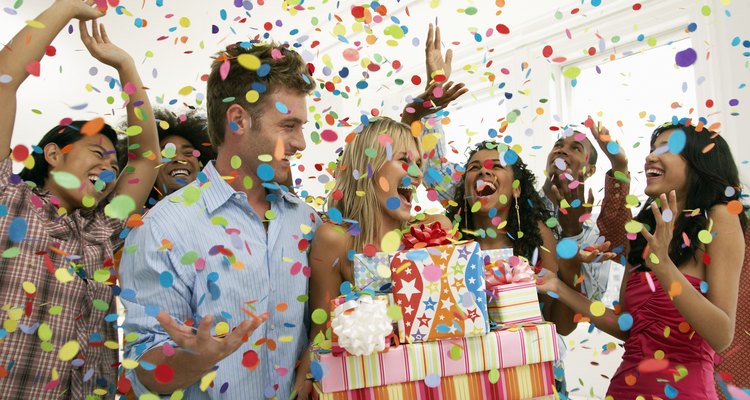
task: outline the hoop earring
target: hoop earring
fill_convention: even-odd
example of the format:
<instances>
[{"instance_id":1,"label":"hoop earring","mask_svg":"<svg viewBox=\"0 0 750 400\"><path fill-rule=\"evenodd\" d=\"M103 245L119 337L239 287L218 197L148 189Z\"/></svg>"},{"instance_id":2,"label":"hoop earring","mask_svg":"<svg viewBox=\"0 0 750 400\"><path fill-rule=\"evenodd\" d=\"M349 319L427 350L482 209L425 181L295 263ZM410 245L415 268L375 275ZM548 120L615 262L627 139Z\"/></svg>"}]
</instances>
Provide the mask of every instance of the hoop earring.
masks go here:
<instances>
[{"instance_id":1,"label":"hoop earring","mask_svg":"<svg viewBox=\"0 0 750 400\"><path fill-rule=\"evenodd\" d=\"M518 226L517 237L518 239L522 238L524 234L523 233L521 229L520 211L519 206L519 199L517 196L515 199L515 207L517 219L517 228Z\"/></svg>"}]
</instances>

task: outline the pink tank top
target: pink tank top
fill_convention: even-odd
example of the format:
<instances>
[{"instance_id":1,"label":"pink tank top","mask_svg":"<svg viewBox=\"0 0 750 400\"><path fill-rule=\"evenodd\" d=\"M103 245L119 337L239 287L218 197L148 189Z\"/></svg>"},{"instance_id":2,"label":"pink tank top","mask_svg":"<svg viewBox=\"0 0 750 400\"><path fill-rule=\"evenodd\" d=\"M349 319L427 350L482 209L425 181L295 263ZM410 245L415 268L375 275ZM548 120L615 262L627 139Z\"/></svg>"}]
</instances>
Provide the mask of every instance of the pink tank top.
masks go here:
<instances>
[{"instance_id":1,"label":"pink tank top","mask_svg":"<svg viewBox=\"0 0 750 400\"><path fill-rule=\"evenodd\" d=\"M674 305L656 277L650 272L633 272L629 279L625 294L627 311L633 316L633 324L630 330L630 336L624 344L625 353L621 364L611 381L607 394L618 400L634 399L641 394L647 399L657 396L661 398L696 399L717 399L714 376L715 351L711 347L686 321ZM701 279L686 275L688 281L699 291ZM648 276L653 284L652 291ZM663 354L660 359L656 352Z\"/></svg>"}]
</instances>

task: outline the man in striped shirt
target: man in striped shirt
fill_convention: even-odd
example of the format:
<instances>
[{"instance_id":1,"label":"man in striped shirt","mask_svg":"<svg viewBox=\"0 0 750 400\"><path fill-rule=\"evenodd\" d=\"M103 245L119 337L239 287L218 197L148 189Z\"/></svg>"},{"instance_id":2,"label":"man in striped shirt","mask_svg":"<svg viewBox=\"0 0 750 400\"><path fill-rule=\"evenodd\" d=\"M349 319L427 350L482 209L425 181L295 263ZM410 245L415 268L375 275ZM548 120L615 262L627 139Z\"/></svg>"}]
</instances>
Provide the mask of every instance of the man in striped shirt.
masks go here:
<instances>
[{"instance_id":1,"label":"man in striped shirt","mask_svg":"<svg viewBox=\"0 0 750 400\"><path fill-rule=\"evenodd\" d=\"M306 147L301 127L307 120L306 97L314 85L306 65L297 53L275 43L245 42L230 46L215 58L208 81L207 101L209 134L218 156L199 173L196 180L157 203L128 237L120 271L123 286L122 299L127 311L125 323L125 364L137 359L139 366L126 372L138 396L147 392L164 395L182 390L184 399L233 398L289 398L293 391L302 389L305 376L295 376L296 363L307 344L307 310L308 244L320 220L314 210L275 182L288 182L291 158Z\"/></svg>"}]
</instances>

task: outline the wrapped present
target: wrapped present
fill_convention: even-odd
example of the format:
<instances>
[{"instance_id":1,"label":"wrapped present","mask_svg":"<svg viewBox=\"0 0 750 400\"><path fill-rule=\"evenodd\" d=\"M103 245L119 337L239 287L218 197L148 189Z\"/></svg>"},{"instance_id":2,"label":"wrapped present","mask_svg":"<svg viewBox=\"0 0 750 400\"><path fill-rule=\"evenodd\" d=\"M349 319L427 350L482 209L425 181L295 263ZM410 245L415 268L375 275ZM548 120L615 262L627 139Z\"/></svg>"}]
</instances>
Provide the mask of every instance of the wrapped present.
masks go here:
<instances>
[{"instance_id":1,"label":"wrapped present","mask_svg":"<svg viewBox=\"0 0 750 400\"><path fill-rule=\"evenodd\" d=\"M543 362L535 364L518 366L499 370L495 381L489 372L480 372L439 378L436 386L434 381L430 385L425 381L419 381L330 393L323 392L319 382L314 382L312 398L322 400L362 400L401 399L424 400L442 399L463 400L488 399L554 399L554 389L555 385L553 367L551 362Z\"/></svg>"},{"instance_id":2,"label":"wrapped present","mask_svg":"<svg viewBox=\"0 0 750 400\"><path fill-rule=\"evenodd\" d=\"M488 310L490 319L495 323L505 325L539 322L543 321L536 287L534 271L525 258L511 255L506 261L500 258L495 258L489 264L485 262L485 281L490 297L488 301Z\"/></svg>"},{"instance_id":3,"label":"wrapped present","mask_svg":"<svg viewBox=\"0 0 750 400\"><path fill-rule=\"evenodd\" d=\"M480 248L479 255L486 269L494 265L497 265L501 262L506 262L514 255L512 248L505 247L505 248L485 250Z\"/></svg>"},{"instance_id":4,"label":"wrapped present","mask_svg":"<svg viewBox=\"0 0 750 400\"><path fill-rule=\"evenodd\" d=\"M321 371L320 385L322 392L333 392L424 380L428 375L451 376L513 367L526 364L532 364L559 359L556 330L553 323L540 324L495 331L483 336L455 338L436 341L407 344L389 348L384 352L376 353L366 356L337 356L331 353L313 352L314 363L318 364L314 369Z\"/></svg>"},{"instance_id":5,"label":"wrapped present","mask_svg":"<svg viewBox=\"0 0 750 400\"><path fill-rule=\"evenodd\" d=\"M394 302L401 307L403 318L399 322L399 333L401 342L420 342L462 336L477 336L486 334L489 329L483 270L478 254L479 245L475 242L436 245L430 247L418 246L426 242L418 242L413 248L396 252L391 261ZM405 235L405 239L414 239L408 235ZM434 236L430 242L435 243Z\"/></svg>"},{"instance_id":6,"label":"wrapped present","mask_svg":"<svg viewBox=\"0 0 750 400\"><path fill-rule=\"evenodd\" d=\"M353 267L354 285L356 290L360 290L371 289L379 293L390 293L392 284L390 265L392 254L383 252L377 252L374 256L369 257L363 254L355 254L353 257Z\"/></svg>"}]
</instances>

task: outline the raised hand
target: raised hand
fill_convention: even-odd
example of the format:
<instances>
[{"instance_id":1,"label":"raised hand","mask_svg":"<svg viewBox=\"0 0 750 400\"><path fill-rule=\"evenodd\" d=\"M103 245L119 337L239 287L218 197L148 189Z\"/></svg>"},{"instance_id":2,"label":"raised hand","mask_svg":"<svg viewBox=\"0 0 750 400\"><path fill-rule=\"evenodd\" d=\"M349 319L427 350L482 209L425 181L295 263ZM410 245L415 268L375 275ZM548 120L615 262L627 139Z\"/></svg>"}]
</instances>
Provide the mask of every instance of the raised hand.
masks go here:
<instances>
[{"instance_id":1,"label":"raised hand","mask_svg":"<svg viewBox=\"0 0 750 400\"><path fill-rule=\"evenodd\" d=\"M420 119L425 116L432 114L447 107L452 102L464 94L469 90L465 88L464 83L455 84L451 81L444 84L433 82L427 86L425 91L413 99L411 103L407 104L404 109L402 116L402 122L409 124Z\"/></svg>"},{"instance_id":2,"label":"raised hand","mask_svg":"<svg viewBox=\"0 0 750 400\"><path fill-rule=\"evenodd\" d=\"M595 124L590 115L585 124L589 129L593 137L610 162L611 166L614 171L620 171L627 174L628 170L628 159L622 146L619 146L619 142L615 141L618 145L618 151L616 154L612 154L607 146L612 140L609 130L605 127L601 125L601 121Z\"/></svg>"},{"instance_id":3,"label":"raised hand","mask_svg":"<svg viewBox=\"0 0 750 400\"><path fill-rule=\"evenodd\" d=\"M661 194L660 198L661 202L661 210L655 201L651 203L651 211L653 212L655 220L655 230L652 235L644 225L640 232L648 242L648 254L645 258L646 264L653 272L672 262L669 256L669 248L673 235L674 226L677 215L677 203L675 190L670 192L668 200L666 194Z\"/></svg>"},{"instance_id":4,"label":"raised hand","mask_svg":"<svg viewBox=\"0 0 750 400\"><path fill-rule=\"evenodd\" d=\"M112 66L118 70L128 63L132 63L132 58L128 53L111 42L107 34L103 24L98 24L95 20L91 22L92 32L93 36L89 34L88 29L84 21L79 21L79 27L81 39L91 55L102 63Z\"/></svg>"},{"instance_id":5,"label":"raised hand","mask_svg":"<svg viewBox=\"0 0 750 400\"><path fill-rule=\"evenodd\" d=\"M581 232L583 223L590 218L592 208L594 201L593 190L589 189L588 194L588 199L584 199L585 189L584 184L580 176L574 178L579 184L573 189L570 188L570 183L559 179L559 173L552 178L552 194L550 198L557 210L557 218L562 230L564 236L568 237L577 235ZM563 199L568 205L572 205L578 199L578 207L569 206L564 208L560 206Z\"/></svg>"},{"instance_id":6,"label":"raised hand","mask_svg":"<svg viewBox=\"0 0 750 400\"><path fill-rule=\"evenodd\" d=\"M436 75L441 75L445 78L439 78L439 82L444 82L448 80L451 74L452 50L448 49L445 54L444 58L442 54L440 28L434 27L430 22L427 39L425 43L426 75L428 86L434 79Z\"/></svg>"},{"instance_id":7,"label":"raised hand","mask_svg":"<svg viewBox=\"0 0 750 400\"><path fill-rule=\"evenodd\" d=\"M537 291L542 294L557 293L561 284L563 284L558 278L556 273L549 270L544 267L537 275L536 286L537 284Z\"/></svg>"},{"instance_id":8,"label":"raised hand","mask_svg":"<svg viewBox=\"0 0 750 400\"><path fill-rule=\"evenodd\" d=\"M609 251L611 244L608 240L606 242L599 244L591 244L584 248L579 249L578 255L581 262L585 263L600 262L611 260L616 258L617 254Z\"/></svg>"},{"instance_id":9,"label":"raised hand","mask_svg":"<svg viewBox=\"0 0 750 400\"><path fill-rule=\"evenodd\" d=\"M210 314L203 318L196 333L191 327L179 324L165 311L161 311L156 317L162 327L177 345L195 355L195 359L201 365L195 365L196 369L208 369L237 350L247 340L254 330L268 318L268 312L252 320L245 320L230 333L222 337L211 336L211 329L213 318Z\"/></svg>"}]
</instances>

